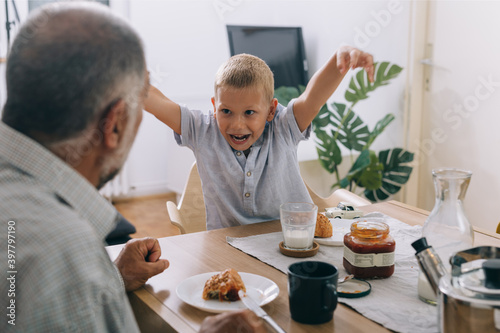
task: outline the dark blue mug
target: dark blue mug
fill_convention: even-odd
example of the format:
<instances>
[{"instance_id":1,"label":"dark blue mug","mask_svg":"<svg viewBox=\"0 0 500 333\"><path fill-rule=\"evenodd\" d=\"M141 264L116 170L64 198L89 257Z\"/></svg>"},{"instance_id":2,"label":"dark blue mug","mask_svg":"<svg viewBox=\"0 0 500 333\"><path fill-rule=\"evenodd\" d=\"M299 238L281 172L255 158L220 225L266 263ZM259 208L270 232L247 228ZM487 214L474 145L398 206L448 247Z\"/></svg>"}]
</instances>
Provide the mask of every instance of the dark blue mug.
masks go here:
<instances>
[{"instance_id":1,"label":"dark blue mug","mask_svg":"<svg viewBox=\"0 0 500 333\"><path fill-rule=\"evenodd\" d=\"M332 320L334 311L337 305L338 269L334 266L325 262L313 261L305 261L292 264L288 268L288 289L290 310L292 319L298 322L306 324L318 324L325 323Z\"/></svg>"}]
</instances>

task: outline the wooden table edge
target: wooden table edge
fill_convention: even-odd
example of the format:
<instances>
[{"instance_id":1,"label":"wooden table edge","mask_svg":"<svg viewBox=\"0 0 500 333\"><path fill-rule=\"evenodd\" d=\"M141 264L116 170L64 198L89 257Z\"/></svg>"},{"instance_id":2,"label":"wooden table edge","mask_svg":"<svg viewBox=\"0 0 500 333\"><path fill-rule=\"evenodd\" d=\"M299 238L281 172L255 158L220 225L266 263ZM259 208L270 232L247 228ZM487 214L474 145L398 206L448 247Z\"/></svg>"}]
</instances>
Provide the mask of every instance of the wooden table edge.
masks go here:
<instances>
[{"instance_id":1,"label":"wooden table edge","mask_svg":"<svg viewBox=\"0 0 500 333\"><path fill-rule=\"evenodd\" d=\"M415 212L421 214L428 216L430 213L429 211L415 207L411 206L407 204L396 201L392 200L394 201L388 201L389 204L410 210ZM494 232L489 231L483 228L479 227L473 225L473 230L478 233L498 239L500 239L500 235Z\"/></svg>"},{"instance_id":2,"label":"wooden table edge","mask_svg":"<svg viewBox=\"0 0 500 333\"><path fill-rule=\"evenodd\" d=\"M392 201L387 201L386 203L403 208L407 210L412 211L419 214L423 215L428 216L430 212L426 210L419 208L400 202L399 201L391 200Z\"/></svg>"},{"instance_id":3,"label":"wooden table edge","mask_svg":"<svg viewBox=\"0 0 500 333\"><path fill-rule=\"evenodd\" d=\"M134 291L128 293L128 297L135 316L142 332L155 332L159 331L166 332L197 332L194 328L187 323L171 310L156 298L153 294L143 287L142 287Z\"/></svg>"}]
</instances>

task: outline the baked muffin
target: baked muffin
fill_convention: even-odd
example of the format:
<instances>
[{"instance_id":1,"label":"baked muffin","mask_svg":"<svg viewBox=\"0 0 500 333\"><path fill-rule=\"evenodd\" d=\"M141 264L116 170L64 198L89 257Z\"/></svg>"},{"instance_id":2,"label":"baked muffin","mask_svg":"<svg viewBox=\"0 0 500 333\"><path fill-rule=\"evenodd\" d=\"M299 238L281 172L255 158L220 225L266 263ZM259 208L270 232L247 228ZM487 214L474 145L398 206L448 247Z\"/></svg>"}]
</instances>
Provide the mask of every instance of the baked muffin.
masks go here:
<instances>
[{"instance_id":1,"label":"baked muffin","mask_svg":"<svg viewBox=\"0 0 500 333\"><path fill-rule=\"evenodd\" d=\"M213 299L218 299L221 301L235 301L239 300L238 292L240 289L246 292L245 286L238 272L233 269L227 269L222 272L211 277L205 284L203 291L202 298L206 300Z\"/></svg>"},{"instance_id":2,"label":"baked muffin","mask_svg":"<svg viewBox=\"0 0 500 333\"><path fill-rule=\"evenodd\" d=\"M325 215L318 213L317 215L317 219L315 233L315 237L325 238L332 237L333 233L332 225L329 220Z\"/></svg>"}]
</instances>

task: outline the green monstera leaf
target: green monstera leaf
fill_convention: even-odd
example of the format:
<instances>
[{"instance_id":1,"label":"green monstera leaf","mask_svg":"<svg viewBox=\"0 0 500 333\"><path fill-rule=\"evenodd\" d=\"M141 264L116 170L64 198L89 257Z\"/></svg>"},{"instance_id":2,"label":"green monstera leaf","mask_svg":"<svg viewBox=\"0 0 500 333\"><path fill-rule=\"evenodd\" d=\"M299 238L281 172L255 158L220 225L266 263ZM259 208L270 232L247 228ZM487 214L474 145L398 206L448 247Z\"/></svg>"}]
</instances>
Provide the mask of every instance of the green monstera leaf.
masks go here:
<instances>
[{"instance_id":1,"label":"green monstera leaf","mask_svg":"<svg viewBox=\"0 0 500 333\"><path fill-rule=\"evenodd\" d=\"M339 147L335 139L323 131L315 131L317 139L316 141L318 157L321 164L328 172L332 173L336 172L338 166L342 161L342 155Z\"/></svg>"},{"instance_id":2,"label":"green monstera leaf","mask_svg":"<svg viewBox=\"0 0 500 333\"><path fill-rule=\"evenodd\" d=\"M374 151L368 150L364 150L369 152L369 163L362 171L355 174L352 179L357 185L362 187L368 190L378 189L382 184L382 172L384 168L382 164L379 161L379 159Z\"/></svg>"},{"instance_id":3,"label":"green monstera leaf","mask_svg":"<svg viewBox=\"0 0 500 333\"><path fill-rule=\"evenodd\" d=\"M326 104L324 104L321 108L317 116L314 118L312 122L315 133L322 131L324 131L324 128L331 124L331 113Z\"/></svg>"},{"instance_id":4,"label":"green monstera leaf","mask_svg":"<svg viewBox=\"0 0 500 333\"><path fill-rule=\"evenodd\" d=\"M334 128L332 131L332 136L336 137L347 149L358 151L362 151L367 143L370 136L370 132L366 124L362 120L352 109L347 111L346 104L334 103L331 106L333 110L331 120Z\"/></svg>"},{"instance_id":5,"label":"green monstera leaf","mask_svg":"<svg viewBox=\"0 0 500 333\"><path fill-rule=\"evenodd\" d=\"M345 93L345 99L352 103L352 107L359 101L368 98L368 93L383 85L387 85L391 79L395 78L402 70L402 68L394 64L389 67L390 63L388 62L374 63L375 71L373 83L368 80L368 76L364 70L358 72L351 80L348 88Z\"/></svg>"},{"instance_id":6,"label":"green monstera leaf","mask_svg":"<svg viewBox=\"0 0 500 333\"><path fill-rule=\"evenodd\" d=\"M370 150L363 150L354 163L345 178L340 181L338 185L345 188L349 185L349 190L353 190L353 185L360 186L366 189L379 189L382 183L382 176L383 166L380 162L375 152Z\"/></svg>"},{"instance_id":7,"label":"green monstera leaf","mask_svg":"<svg viewBox=\"0 0 500 333\"><path fill-rule=\"evenodd\" d=\"M395 118L393 114L387 114L384 118L378 121L374 129L369 135L369 137L365 146L364 149L368 149L376 138L382 133L385 129Z\"/></svg>"},{"instance_id":8,"label":"green monstera leaf","mask_svg":"<svg viewBox=\"0 0 500 333\"><path fill-rule=\"evenodd\" d=\"M360 174L362 174L363 170L370 165L370 150L363 150L351 167L347 174L344 178L340 180L338 184L335 184L331 187L339 186L343 188L347 188L351 183L351 181L356 180Z\"/></svg>"},{"instance_id":9,"label":"green monstera leaf","mask_svg":"<svg viewBox=\"0 0 500 333\"><path fill-rule=\"evenodd\" d=\"M408 164L413 161L414 154L400 148L395 148L382 151L379 152L378 159L383 166L382 179L382 185L377 189L371 189L365 188L364 194L366 198L373 202L379 201L387 199L391 195L397 193L408 180L410 176L412 169Z\"/></svg>"},{"instance_id":10,"label":"green monstera leaf","mask_svg":"<svg viewBox=\"0 0 500 333\"><path fill-rule=\"evenodd\" d=\"M278 101L281 105L287 106L290 101L295 98L299 97L305 89L305 86L300 85L297 87L291 87L283 86L276 89L275 88L274 96Z\"/></svg>"},{"instance_id":11,"label":"green monstera leaf","mask_svg":"<svg viewBox=\"0 0 500 333\"><path fill-rule=\"evenodd\" d=\"M361 153L353 164L346 177L350 180L354 179L356 174L358 174L361 172L370 165L371 161L371 153L369 150L365 150L361 152Z\"/></svg>"}]
</instances>

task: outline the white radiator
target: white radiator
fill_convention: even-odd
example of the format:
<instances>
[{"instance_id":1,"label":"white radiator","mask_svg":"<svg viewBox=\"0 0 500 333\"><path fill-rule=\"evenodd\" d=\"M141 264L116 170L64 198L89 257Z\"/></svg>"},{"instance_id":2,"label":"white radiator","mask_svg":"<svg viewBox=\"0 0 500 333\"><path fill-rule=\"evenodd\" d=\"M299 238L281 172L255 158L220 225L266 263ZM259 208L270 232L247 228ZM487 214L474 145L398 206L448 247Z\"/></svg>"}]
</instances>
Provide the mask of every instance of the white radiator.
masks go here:
<instances>
[{"instance_id":1,"label":"white radiator","mask_svg":"<svg viewBox=\"0 0 500 333\"><path fill-rule=\"evenodd\" d=\"M129 179L129 175L128 170L127 163L125 163L120 172L110 181L103 187L99 191L102 195L110 200L114 199L112 198L123 196L128 194L130 190Z\"/></svg>"}]
</instances>

